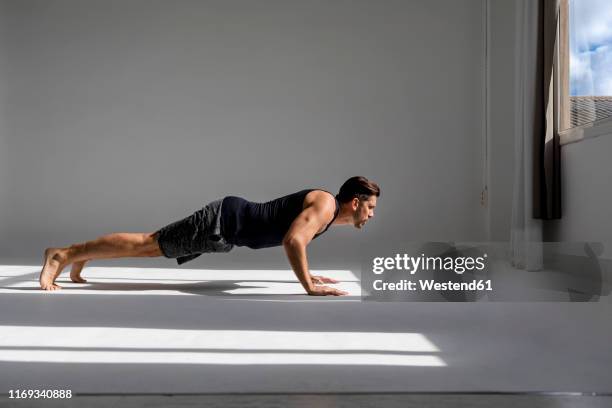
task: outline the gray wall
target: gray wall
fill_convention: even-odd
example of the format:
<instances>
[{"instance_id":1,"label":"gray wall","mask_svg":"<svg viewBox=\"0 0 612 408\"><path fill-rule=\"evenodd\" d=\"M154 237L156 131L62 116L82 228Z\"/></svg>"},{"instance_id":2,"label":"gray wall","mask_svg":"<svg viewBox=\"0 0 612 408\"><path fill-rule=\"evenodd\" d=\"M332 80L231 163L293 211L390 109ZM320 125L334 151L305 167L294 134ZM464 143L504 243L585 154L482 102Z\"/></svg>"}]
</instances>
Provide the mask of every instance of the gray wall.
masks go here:
<instances>
[{"instance_id":1,"label":"gray wall","mask_svg":"<svg viewBox=\"0 0 612 408\"><path fill-rule=\"evenodd\" d=\"M0 1L0 236L5 235L8 212L8 203L9 193L8 188L9 177L8 154L8 130L6 112L6 88L7 80L6 69L7 71L6 39L5 8L5 2ZM0 239L0 254L4 253L4 239Z\"/></svg>"},{"instance_id":2,"label":"gray wall","mask_svg":"<svg viewBox=\"0 0 612 408\"><path fill-rule=\"evenodd\" d=\"M489 108L488 112L489 130L489 239L493 241L509 242L510 238L510 231L512 208L514 157L514 54L515 32L514 28L515 10L514 1L504 0L489 0L489 88Z\"/></svg>"},{"instance_id":3,"label":"gray wall","mask_svg":"<svg viewBox=\"0 0 612 408\"><path fill-rule=\"evenodd\" d=\"M609 185L612 178L612 163L609 156L612 151L612 135L609 134L562 146L561 154L562 172L562 208L563 216L561 220L549 221L545 224L546 239L553 241L583 241L612 243L612 218L609 213L612 208L612 190ZM607 247L608 255L611 248Z\"/></svg>"},{"instance_id":4,"label":"gray wall","mask_svg":"<svg viewBox=\"0 0 612 408\"><path fill-rule=\"evenodd\" d=\"M482 166L483 77L483 2L479 0L360 1L238 0L199 1L121 0L5 0L9 44L8 97L10 136L8 148L12 190L8 200L9 218L2 223L1 257L38 262L44 247L66 245L116 231L151 231L192 212L215 198L233 194L260 202L310 186L335 190L351 175L364 175L380 183L383 192L375 219L362 232L349 227L332 229L310 245L311 267L344 266L358 255L360 244L383 248L390 242L428 240L485 240L484 210L479 206ZM201 257L188 267L216 266L288 267L281 247L257 251L238 249L229 254Z\"/></svg>"}]
</instances>

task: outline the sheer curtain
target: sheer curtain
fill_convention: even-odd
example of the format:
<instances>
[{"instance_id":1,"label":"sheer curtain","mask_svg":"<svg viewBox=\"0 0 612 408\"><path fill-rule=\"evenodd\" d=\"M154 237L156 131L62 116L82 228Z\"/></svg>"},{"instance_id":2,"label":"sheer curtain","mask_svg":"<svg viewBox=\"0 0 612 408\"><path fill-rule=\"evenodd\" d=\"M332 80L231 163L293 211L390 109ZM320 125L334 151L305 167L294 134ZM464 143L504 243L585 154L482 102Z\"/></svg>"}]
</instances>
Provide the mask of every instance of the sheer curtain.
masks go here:
<instances>
[{"instance_id":1,"label":"sheer curtain","mask_svg":"<svg viewBox=\"0 0 612 408\"><path fill-rule=\"evenodd\" d=\"M514 178L511 229L511 257L512 265L518 268L528 270L541 270L543 261L543 230L542 219L560 218L560 174L559 157L560 147L558 141L555 104L556 94L554 75L555 52L558 22L559 0L516 0L515 43L515 125Z\"/></svg>"}]
</instances>

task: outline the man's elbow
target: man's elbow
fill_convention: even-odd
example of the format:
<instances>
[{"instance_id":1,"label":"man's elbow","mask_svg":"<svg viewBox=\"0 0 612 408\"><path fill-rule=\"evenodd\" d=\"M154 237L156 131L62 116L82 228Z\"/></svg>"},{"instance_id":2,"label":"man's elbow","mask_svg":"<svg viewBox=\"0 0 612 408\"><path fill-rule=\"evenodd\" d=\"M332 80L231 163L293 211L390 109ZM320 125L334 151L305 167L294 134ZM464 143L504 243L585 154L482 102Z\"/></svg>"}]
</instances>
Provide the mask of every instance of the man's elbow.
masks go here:
<instances>
[{"instance_id":1,"label":"man's elbow","mask_svg":"<svg viewBox=\"0 0 612 408\"><path fill-rule=\"evenodd\" d=\"M299 236L291 235L292 236L287 236L283 239L282 244L285 248L293 248L298 247L305 246L304 240L300 237Z\"/></svg>"}]
</instances>

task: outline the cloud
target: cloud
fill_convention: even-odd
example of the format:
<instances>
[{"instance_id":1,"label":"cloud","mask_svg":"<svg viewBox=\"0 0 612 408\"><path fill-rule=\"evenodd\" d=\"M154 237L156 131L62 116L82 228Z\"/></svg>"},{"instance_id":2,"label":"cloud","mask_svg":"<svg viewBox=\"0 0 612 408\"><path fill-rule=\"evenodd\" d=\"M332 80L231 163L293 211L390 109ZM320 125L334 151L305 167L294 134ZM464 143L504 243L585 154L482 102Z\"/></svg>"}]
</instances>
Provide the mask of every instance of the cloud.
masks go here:
<instances>
[{"instance_id":1,"label":"cloud","mask_svg":"<svg viewBox=\"0 0 612 408\"><path fill-rule=\"evenodd\" d=\"M608 0L570 0L570 81L570 95L612 95L612 2Z\"/></svg>"}]
</instances>

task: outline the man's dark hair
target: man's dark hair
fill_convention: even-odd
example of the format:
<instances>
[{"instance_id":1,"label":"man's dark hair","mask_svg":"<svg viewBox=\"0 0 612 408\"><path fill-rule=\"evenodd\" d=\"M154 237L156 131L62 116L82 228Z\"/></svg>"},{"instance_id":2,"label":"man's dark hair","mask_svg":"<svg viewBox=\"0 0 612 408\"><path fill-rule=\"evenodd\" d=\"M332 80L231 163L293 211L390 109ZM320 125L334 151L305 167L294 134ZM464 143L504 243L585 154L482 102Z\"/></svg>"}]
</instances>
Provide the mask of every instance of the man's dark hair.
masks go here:
<instances>
[{"instance_id":1,"label":"man's dark hair","mask_svg":"<svg viewBox=\"0 0 612 408\"><path fill-rule=\"evenodd\" d=\"M340 203L345 203L350 201L356 197L361 200L367 200L370 196L374 195L379 198L380 194L380 189L378 185L364 177L358 176L350 178L343 183L336 197Z\"/></svg>"}]
</instances>

